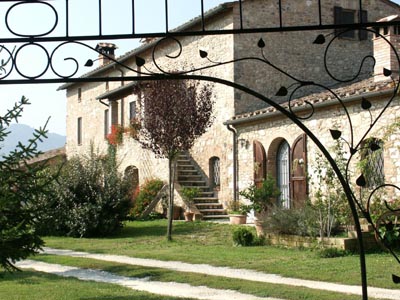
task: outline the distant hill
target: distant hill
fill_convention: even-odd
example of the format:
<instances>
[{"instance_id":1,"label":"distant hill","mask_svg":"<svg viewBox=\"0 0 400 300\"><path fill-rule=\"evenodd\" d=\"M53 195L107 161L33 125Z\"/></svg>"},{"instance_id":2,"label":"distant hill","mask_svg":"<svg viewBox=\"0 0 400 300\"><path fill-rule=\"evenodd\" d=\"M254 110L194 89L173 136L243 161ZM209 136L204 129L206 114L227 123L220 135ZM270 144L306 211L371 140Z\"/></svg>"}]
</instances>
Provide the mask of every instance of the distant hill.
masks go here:
<instances>
[{"instance_id":1,"label":"distant hill","mask_svg":"<svg viewBox=\"0 0 400 300\"><path fill-rule=\"evenodd\" d=\"M11 133L7 136L6 140L0 143L0 155L4 155L15 149L15 148L19 141L25 144L33 137L34 128L27 125L21 124L12 124L8 129ZM65 136L53 133L47 133L48 138L43 140L43 142L38 144L38 149L44 152L50 150L62 147L65 145L66 140Z\"/></svg>"}]
</instances>

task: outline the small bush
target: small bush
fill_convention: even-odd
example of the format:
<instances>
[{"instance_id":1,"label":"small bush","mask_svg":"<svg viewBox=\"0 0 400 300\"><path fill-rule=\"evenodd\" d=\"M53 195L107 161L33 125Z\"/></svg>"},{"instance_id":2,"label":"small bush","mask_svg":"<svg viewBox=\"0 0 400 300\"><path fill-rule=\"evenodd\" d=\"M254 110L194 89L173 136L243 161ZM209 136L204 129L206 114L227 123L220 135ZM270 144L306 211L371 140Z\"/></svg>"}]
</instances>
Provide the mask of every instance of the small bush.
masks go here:
<instances>
[{"instance_id":1,"label":"small bush","mask_svg":"<svg viewBox=\"0 0 400 300\"><path fill-rule=\"evenodd\" d=\"M304 208L289 209L278 207L274 207L269 214L265 223L267 227L267 231L273 233L280 234L284 234L305 236L309 236L313 237L317 236L318 231L318 227L317 216L314 210L308 206L302 207Z\"/></svg>"},{"instance_id":2,"label":"small bush","mask_svg":"<svg viewBox=\"0 0 400 300\"><path fill-rule=\"evenodd\" d=\"M149 179L141 186L138 193L133 202L133 207L130 214L132 218L136 219L140 217L140 216L146 208L148 206L164 185L163 181L159 179Z\"/></svg>"},{"instance_id":3,"label":"small bush","mask_svg":"<svg viewBox=\"0 0 400 300\"><path fill-rule=\"evenodd\" d=\"M254 239L254 234L248 229L244 227L237 227L233 232L233 241L236 246L252 246L254 243L255 237Z\"/></svg>"},{"instance_id":4,"label":"small bush","mask_svg":"<svg viewBox=\"0 0 400 300\"><path fill-rule=\"evenodd\" d=\"M324 258L331 258L347 256L351 254L349 251L341 249L335 248L324 248L319 251L319 257Z\"/></svg>"},{"instance_id":5,"label":"small bush","mask_svg":"<svg viewBox=\"0 0 400 300\"><path fill-rule=\"evenodd\" d=\"M130 207L131 184L118 172L115 153L111 151L106 157L99 155L92 150L89 155L70 159L61 171L57 180L52 183L52 192L44 196L34 204L34 209L39 212L37 230L44 235L64 235L76 237L82 237L105 236L113 233L122 226L122 222L127 219Z\"/></svg>"}]
</instances>

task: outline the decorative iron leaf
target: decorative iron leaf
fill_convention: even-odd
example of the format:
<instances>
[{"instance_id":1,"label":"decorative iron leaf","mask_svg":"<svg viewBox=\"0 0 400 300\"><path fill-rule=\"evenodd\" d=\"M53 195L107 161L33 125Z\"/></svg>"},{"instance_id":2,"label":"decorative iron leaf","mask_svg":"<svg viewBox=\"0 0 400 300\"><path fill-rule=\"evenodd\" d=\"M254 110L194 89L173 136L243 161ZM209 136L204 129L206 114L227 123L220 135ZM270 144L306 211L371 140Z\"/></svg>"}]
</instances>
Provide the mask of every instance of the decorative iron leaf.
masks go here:
<instances>
[{"instance_id":1,"label":"decorative iron leaf","mask_svg":"<svg viewBox=\"0 0 400 300\"><path fill-rule=\"evenodd\" d=\"M357 178L356 182L357 186L361 187L365 187L367 183L366 184L366 180L363 174L362 174Z\"/></svg>"},{"instance_id":2,"label":"decorative iron leaf","mask_svg":"<svg viewBox=\"0 0 400 300\"><path fill-rule=\"evenodd\" d=\"M376 151L382 148L380 146L378 143L372 142L374 143L370 143L370 150L372 151Z\"/></svg>"},{"instance_id":3,"label":"decorative iron leaf","mask_svg":"<svg viewBox=\"0 0 400 300\"><path fill-rule=\"evenodd\" d=\"M208 56L208 52L204 51L205 50L200 50L199 53L200 53L200 57L202 58L206 58Z\"/></svg>"},{"instance_id":4,"label":"decorative iron leaf","mask_svg":"<svg viewBox=\"0 0 400 300\"><path fill-rule=\"evenodd\" d=\"M342 132L338 130L336 130L330 129L330 132L333 139L336 140L340 138L342 134Z\"/></svg>"},{"instance_id":5,"label":"decorative iron leaf","mask_svg":"<svg viewBox=\"0 0 400 300\"><path fill-rule=\"evenodd\" d=\"M84 66L87 67L92 67L94 63L92 59L88 59Z\"/></svg>"},{"instance_id":6,"label":"decorative iron leaf","mask_svg":"<svg viewBox=\"0 0 400 300\"><path fill-rule=\"evenodd\" d=\"M370 109L372 105L371 102L366 99L367 98L362 97L361 107L365 110L366 110Z\"/></svg>"},{"instance_id":7,"label":"decorative iron leaf","mask_svg":"<svg viewBox=\"0 0 400 300\"><path fill-rule=\"evenodd\" d=\"M263 39L261 37L260 40L259 40L257 45L258 45L259 48L264 48L266 45Z\"/></svg>"},{"instance_id":8,"label":"decorative iron leaf","mask_svg":"<svg viewBox=\"0 0 400 300\"><path fill-rule=\"evenodd\" d=\"M324 35L321 34L320 33L314 41L313 44L323 44L325 43L325 39Z\"/></svg>"},{"instance_id":9,"label":"decorative iron leaf","mask_svg":"<svg viewBox=\"0 0 400 300\"><path fill-rule=\"evenodd\" d=\"M400 282L400 277L396 275L392 274L392 279L395 284L399 284Z\"/></svg>"},{"instance_id":10,"label":"decorative iron leaf","mask_svg":"<svg viewBox=\"0 0 400 300\"><path fill-rule=\"evenodd\" d=\"M136 65L139 67L143 66L145 63L146 62L145 59L142 58L138 56L136 56Z\"/></svg>"},{"instance_id":11,"label":"decorative iron leaf","mask_svg":"<svg viewBox=\"0 0 400 300\"><path fill-rule=\"evenodd\" d=\"M392 73L392 71L388 69L384 68L383 71L384 76L389 77Z\"/></svg>"},{"instance_id":12,"label":"decorative iron leaf","mask_svg":"<svg viewBox=\"0 0 400 300\"><path fill-rule=\"evenodd\" d=\"M288 92L287 88L282 86L278 91L276 94L276 96L285 96L289 93Z\"/></svg>"}]
</instances>

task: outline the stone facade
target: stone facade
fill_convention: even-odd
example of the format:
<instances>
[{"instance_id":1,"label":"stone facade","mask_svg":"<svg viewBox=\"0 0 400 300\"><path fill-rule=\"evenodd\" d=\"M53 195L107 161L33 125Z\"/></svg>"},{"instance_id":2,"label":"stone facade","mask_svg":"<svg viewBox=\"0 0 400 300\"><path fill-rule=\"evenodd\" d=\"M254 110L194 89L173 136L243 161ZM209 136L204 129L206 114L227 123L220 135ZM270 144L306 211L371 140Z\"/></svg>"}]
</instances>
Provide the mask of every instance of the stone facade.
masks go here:
<instances>
[{"instance_id":1,"label":"stone facade","mask_svg":"<svg viewBox=\"0 0 400 300\"><path fill-rule=\"evenodd\" d=\"M267 172L276 178L277 172L275 165L269 163L276 158L278 146L285 141L291 146L303 132L298 126L288 119L270 112L260 116L255 122L250 118L236 119L232 123L238 131L238 139L249 141L250 146L255 141L260 142L265 148L267 163ZM303 121L304 125L311 130L322 144L329 149L335 144L330 133L330 129L337 129L343 132L342 138L350 143L351 139L350 123L343 110L336 100L331 100L320 105L314 104L315 112L311 118ZM345 103L349 112L349 116L353 123L354 145L357 145L371 125L371 116L376 119L390 98L390 91L389 94L367 98L373 104L370 115L368 111L362 109L360 104L362 96L355 97ZM400 184L400 165L398 159L400 155L399 140L400 132L394 131L389 136L383 147L384 170L385 182L396 185ZM254 170L253 155L253 147L239 147L238 153L239 169L238 190L245 188L254 181L253 174ZM315 171L317 167L316 157L319 150L313 141L307 136L306 161L306 172L308 176L308 197L312 199L317 187L311 183L316 182ZM397 104L387 110L369 136L374 138L383 139L391 124L398 121L400 114L400 108ZM351 182L355 187L355 182L358 175L356 165L360 158L357 154L351 162L352 175ZM309 107L305 104L304 110L311 114ZM348 157L350 149L346 148ZM367 85L372 82L363 81ZM363 97L369 97L366 92ZM294 167L292 161L289 166ZM395 103L400 99L395 99Z\"/></svg>"},{"instance_id":2,"label":"stone facade","mask_svg":"<svg viewBox=\"0 0 400 300\"><path fill-rule=\"evenodd\" d=\"M199 50L207 51L210 61L225 62L246 57L262 58L257 43L261 37L266 45L263 49L266 58L271 64L257 60L228 64L200 71L196 74L218 77L252 88L276 101L282 101L274 96L280 86L289 86L296 81L284 72L288 72L300 80L314 80L319 83L328 85L332 83L324 68L324 47L312 44L319 32L293 32L283 33L179 37L179 43L172 39L167 39L159 43L152 41L120 57L120 61L131 69L125 69L110 63L95 70L84 76L136 76L136 56L146 59L146 69L138 69L144 72L159 72L152 60L152 52L155 45L155 61L165 70L173 72L209 65L209 60L199 58ZM61 87L67 90L67 137L66 152L68 157L85 154L91 145L105 153L107 146L105 136L111 124L120 124L125 127L129 125L131 106L135 102L137 115L141 113L141 100L137 93L133 93L134 84L117 82L72 84ZM233 119L235 115L264 108L266 104L229 87L213 83L213 96L215 101L213 126L197 140L190 154L206 176L210 176L210 159L216 157L220 158L220 186L217 194L223 203L233 198L234 149L232 132L227 128L226 121ZM249 143L238 144L239 175L238 188L242 189L254 181L253 141L260 141L268 151L267 157L275 154L280 143L285 139L291 146L302 133L293 123L274 112L256 121L248 120L241 122L232 121L238 131L238 138ZM150 152L142 148L125 133L123 144L117 147L122 171L134 166L139 172L139 184L150 178L157 177L164 180L168 179L167 160L157 158ZM360 65L360 58L372 53L372 34L367 40L349 39L337 39L327 55L327 64L331 72L342 79L353 75L354 67ZM244 28L279 26L279 16L275 15L277 1L252 0L243 2L246 22ZM315 19L318 1L314 0L283 1L285 19L289 26L292 20L309 25L319 22ZM341 110L334 105L329 108L320 108L313 118L306 121L308 126L321 134L320 139L327 143L330 139L326 124L334 123L339 127L345 127L345 119ZM207 20L207 29L238 28L237 2L216 13ZM368 11L368 20L373 21L399 12L399 7L384 0L366 0L364 9ZM348 10L357 10L358 1L332 0L323 2L322 14L327 23L333 23L334 6L338 6ZM389 162L400 154L395 147L385 149L385 171L393 182L398 182L399 172L397 162L389 166ZM356 104L351 109L352 116L367 127L369 114L359 111ZM362 80L372 74L372 63L365 64ZM311 165L316 147L308 143L308 157ZM299 97L316 91L301 88L295 96ZM398 109L393 108L393 113L384 121L389 125L394 119ZM378 112L381 104L377 100L374 110ZM178 54L181 49L181 54L175 59L166 58ZM186 26L200 26L195 22ZM78 144L78 134L81 140Z\"/></svg>"}]
</instances>

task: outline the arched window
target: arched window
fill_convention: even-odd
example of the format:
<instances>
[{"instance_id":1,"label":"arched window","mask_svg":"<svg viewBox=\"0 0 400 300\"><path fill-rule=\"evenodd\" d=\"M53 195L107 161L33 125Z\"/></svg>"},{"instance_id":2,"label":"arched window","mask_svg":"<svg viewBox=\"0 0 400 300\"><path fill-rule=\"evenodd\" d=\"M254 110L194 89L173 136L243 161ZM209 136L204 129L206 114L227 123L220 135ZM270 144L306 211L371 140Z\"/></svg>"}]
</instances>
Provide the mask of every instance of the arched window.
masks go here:
<instances>
[{"instance_id":1,"label":"arched window","mask_svg":"<svg viewBox=\"0 0 400 300\"><path fill-rule=\"evenodd\" d=\"M209 175L210 181L212 188L218 188L220 185L220 159L217 157L211 157L209 161Z\"/></svg>"},{"instance_id":2,"label":"arched window","mask_svg":"<svg viewBox=\"0 0 400 300\"><path fill-rule=\"evenodd\" d=\"M373 137L365 140L363 143L360 151L361 157L360 165L361 171L365 178L366 182L368 188L375 188L383 184L385 180L384 171L384 157L383 148L384 144L382 140Z\"/></svg>"},{"instance_id":3,"label":"arched window","mask_svg":"<svg viewBox=\"0 0 400 300\"><path fill-rule=\"evenodd\" d=\"M277 171L277 185L281 193L279 198L280 202L279 203L281 207L290 208L290 149L289 144L284 140L279 146L277 153L276 161L277 165L276 169Z\"/></svg>"},{"instance_id":4,"label":"arched window","mask_svg":"<svg viewBox=\"0 0 400 300\"><path fill-rule=\"evenodd\" d=\"M128 166L125 170L124 174L125 178L129 180L132 184L132 188L135 189L139 186L139 171L137 167L133 166Z\"/></svg>"}]
</instances>

